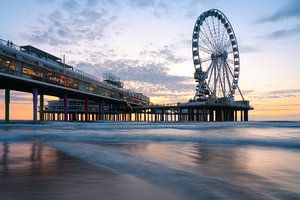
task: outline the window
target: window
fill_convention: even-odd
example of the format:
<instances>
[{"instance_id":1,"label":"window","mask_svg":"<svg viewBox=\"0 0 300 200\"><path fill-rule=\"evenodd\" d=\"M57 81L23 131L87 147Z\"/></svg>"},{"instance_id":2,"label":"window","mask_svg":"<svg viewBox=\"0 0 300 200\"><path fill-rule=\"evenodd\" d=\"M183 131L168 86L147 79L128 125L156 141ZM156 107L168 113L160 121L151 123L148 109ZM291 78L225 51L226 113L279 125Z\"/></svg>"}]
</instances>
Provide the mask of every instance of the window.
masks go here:
<instances>
[{"instance_id":1,"label":"window","mask_svg":"<svg viewBox=\"0 0 300 200\"><path fill-rule=\"evenodd\" d=\"M33 74L33 70L25 67L23 67L22 72L25 74L32 75Z\"/></svg>"}]
</instances>

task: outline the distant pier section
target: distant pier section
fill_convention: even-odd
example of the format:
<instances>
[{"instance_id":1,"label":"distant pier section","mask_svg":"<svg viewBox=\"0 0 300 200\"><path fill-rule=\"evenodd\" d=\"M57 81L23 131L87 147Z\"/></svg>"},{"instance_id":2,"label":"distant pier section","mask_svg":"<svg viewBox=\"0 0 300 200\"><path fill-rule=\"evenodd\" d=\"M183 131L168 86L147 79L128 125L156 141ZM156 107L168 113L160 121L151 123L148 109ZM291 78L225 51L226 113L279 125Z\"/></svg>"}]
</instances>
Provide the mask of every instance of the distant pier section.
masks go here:
<instances>
[{"instance_id":1,"label":"distant pier section","mask_svg":"<svg viewBox=\"0 0 300 200\"><path fill-rule=\"evenodd\" d=\"M170 105L159 105L137 106L129 108L125 108L120 105L107 104L103 107L99 106L96 102L90 101L86 104L84 100L70 99L68 102L68 115L67 117L69 121L96 121L100 120L109 121L125 121L148 122L202 122L229 121L249 121L248 112L251 108L248 101L223 102L222 100L215 101L178 103ZM45 108L45 119L53 121L64 121L64 102L62 98L61 100L49 101L47 106ZM89 108L85 108L87 104ZM102 115L98 113L104 113ZM104 110L104 112L100 111Z\"/></svg>"}]
</instances>

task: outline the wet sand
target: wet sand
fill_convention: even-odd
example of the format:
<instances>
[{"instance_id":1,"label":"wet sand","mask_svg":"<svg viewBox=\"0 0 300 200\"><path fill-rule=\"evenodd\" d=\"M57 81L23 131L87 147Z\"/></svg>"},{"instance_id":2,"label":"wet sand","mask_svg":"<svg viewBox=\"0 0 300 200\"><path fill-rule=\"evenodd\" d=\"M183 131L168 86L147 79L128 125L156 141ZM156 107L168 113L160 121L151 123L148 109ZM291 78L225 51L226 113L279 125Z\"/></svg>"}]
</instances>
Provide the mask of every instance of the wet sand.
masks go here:
<instances>
[{"instance_id":1,"label":"wet sand","mask_svg":"<svg viewBox=\"0 0 300 200\"><path fill-rule=\"evenodd\" d=\"M159 188L147 182L129 175L123 174L108 168L96 166L65 154L51 147L45 145L39 142L2 142L0 146L0 189L1 199L112 199L116 200L120 199L137 200L143 199L147 200L158 199L177 199L179 195L167 190Z\"/></svg>"}]
</instances>

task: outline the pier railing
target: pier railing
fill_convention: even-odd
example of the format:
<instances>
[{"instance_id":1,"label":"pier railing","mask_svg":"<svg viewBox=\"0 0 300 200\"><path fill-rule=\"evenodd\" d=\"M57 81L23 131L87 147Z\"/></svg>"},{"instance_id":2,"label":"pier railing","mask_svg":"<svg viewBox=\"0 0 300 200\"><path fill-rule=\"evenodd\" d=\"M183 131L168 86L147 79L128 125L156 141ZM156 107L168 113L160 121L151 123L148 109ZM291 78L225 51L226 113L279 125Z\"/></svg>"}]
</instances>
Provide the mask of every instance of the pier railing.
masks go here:
<instances>
[{"instance_id":1,"label":"pier railing","mask_svg":"<svg viewBox=\"0 0 300 200\"><path fill-rule=\"evenodd\" d=\"M103 78L97 77L93 75L87 73L83 71L67 65L59 60L55 61L47 58L43 56L39 56L37 55L33 52L25 50L22 47L15 44L11 41L7 41L2 39L0 39L0 45L4 46L5 48L9 48L19 52L28 56L34 57L34 59L39 60L43 63L45 63L50 66L52 70L53 70L57 73L83 81L90 83L95 86L98 86L106 89L112 91L124 93L129 93L141 98L142 99L146 99L147 97L142 94L134 92L133 90L123 89L125 88L119 88L113 85L108 84L104 82ZM14 73L14 75L19 75L15 73Z\"/></svg>"}]
</instances>

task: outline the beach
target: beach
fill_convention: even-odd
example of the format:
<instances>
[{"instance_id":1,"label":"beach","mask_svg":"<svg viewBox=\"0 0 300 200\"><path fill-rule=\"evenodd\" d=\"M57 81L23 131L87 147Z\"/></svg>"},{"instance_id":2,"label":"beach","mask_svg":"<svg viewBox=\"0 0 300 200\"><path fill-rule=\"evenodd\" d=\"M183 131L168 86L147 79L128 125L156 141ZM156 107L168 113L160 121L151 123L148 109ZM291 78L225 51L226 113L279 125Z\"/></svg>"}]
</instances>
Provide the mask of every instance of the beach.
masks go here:
<instances>
[{"instance_id":1,"label":"beach","mask_svg":"<svg viewBox=\"0 0 300 200\"><path fill-rule=\"evenodd\" d=\"M199 123L136 123L132 122L114 123L74 123L52 122L36 123L22 122L0 123L0 191L2 199L151 199L300 199L300 122L251 122Z\"/></svg>"}]
</instances>

